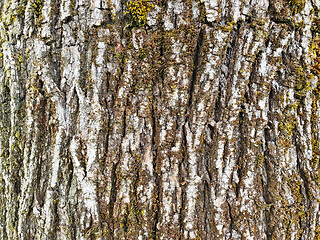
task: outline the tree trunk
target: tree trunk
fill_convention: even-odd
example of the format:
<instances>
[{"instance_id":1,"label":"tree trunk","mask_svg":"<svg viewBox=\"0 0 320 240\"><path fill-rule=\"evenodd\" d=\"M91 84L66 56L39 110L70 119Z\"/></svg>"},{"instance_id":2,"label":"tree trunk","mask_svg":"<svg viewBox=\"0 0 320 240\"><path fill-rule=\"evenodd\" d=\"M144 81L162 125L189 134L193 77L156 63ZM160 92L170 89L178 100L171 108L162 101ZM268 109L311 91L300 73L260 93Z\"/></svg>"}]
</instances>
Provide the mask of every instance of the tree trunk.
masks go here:
<instances>
[{"instance_id":1,"label":"tree trunk","mask_svg":"<svg viewBox=\"0 0 320 240\"><path fill-rule=\"evenodd\" d=\"M320 81L320 29L320 0L171 0L90 0L0 0L0 198L0 239L138 239L234 239L320 239L320 171L319 167Z\"/></svg>"}]
</instances>

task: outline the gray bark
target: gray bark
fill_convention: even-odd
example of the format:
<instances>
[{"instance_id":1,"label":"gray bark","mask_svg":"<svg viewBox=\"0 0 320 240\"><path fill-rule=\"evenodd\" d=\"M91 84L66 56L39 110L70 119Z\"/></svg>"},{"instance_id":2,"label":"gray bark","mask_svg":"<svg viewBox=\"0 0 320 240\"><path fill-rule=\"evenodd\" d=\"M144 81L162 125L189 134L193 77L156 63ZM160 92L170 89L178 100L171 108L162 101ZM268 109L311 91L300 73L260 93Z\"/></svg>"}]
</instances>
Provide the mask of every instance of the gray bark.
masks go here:
<instances>
[{"instance_id":1,"label":"gray bark","mask_svg":"<svg viewBox=\"0 0 320 240\"><path fill-rule=\"evenodd\" d=\"M320 29L319 0L176 0L134 1L106 0L1 0L0 8L0 239L9 239L295 239L320 239L319 117Z\"/></svg>"}]
</instances>

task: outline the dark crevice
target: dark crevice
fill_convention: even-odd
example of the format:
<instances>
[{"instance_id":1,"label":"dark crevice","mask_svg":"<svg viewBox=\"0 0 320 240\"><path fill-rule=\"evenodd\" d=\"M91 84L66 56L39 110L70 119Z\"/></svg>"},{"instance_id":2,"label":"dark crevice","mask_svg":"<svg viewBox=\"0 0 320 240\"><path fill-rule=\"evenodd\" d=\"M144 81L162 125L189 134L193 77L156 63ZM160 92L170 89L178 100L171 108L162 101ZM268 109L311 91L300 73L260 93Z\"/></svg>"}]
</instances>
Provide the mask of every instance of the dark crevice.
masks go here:
<instances>
[{"instance_id":1,"label":"dark crevice","mask_svg":"<svg viewBox=\"0 0 320 240\"><path fill-rule=\"evenodd\" d=\"M126 102L126 106L125 106L123 115L122 124L122 130L121 143L122 143L126 133L126 122L127 116L126 118L127 112L127 107L129 104L129 98L127 98Z\"/></svg>"},{"instance_id":2,"label":"dark crevice","mask_svg":"<svg viewBox=\"0 0 320 240\"><path fill-rule=\"evenodd\" d=\"M177 21L177 17L178 15L177 14L173 14L174 22L174 29L177 29L178 28Z\"/></svg>"},{"instance_id":3,"label":"dark crevice","mask_svg":"<svg viewBox=\"0 0 320 240\"><path fill-rule=\"evenodd\" d=\"M76 224L76 219L74 214L72 214L71 210L70 212L71 217L70 215L70 217L72 222L70 224L71 234L71 238L72 240L76 240L78 226ZM69 205L69 208L72 209L72 206ZM75 209L77 209L77 206L75 206Z\"/></svg>"},{"instance_id":4,"label":"dark crevice","mask_svg":"<svg viewBox=\"0 0 320 240\"><path fill-rule=\"evenodd\" d=\"M298 239L298 240L302 240L302 236L304 236L304 232L305 230L303 224L304 226L302 218L301 217L300 215L299 217L299 229L302 229L302 231Z\"/></svg>"},{"instance_id":5,"label":"dark crevice","mask_svg":"<svg viewBox=\"0 0 320 240\"><path fill-rule=\"evenodd\" d=\"M105 140L104 153L104 157L106 160L107 156L109 149L109 142L110 130L110 126L111 116L109 113L108 116L109 114L108 118L107 127ZM105 161L104 162L105 164Z\"/></svg>"},{"instance_id":6,"label":"dark crevice","mask_svg":"<svg viewBox=\"0 0 320 240\"><path fill-rule=\"evenodd\" d=\"M123 155L121 147L124 138L126 133L126 122L127 108L129 101L129 99L127 99L125 108L124 109L122 121L122 129L121 142L119 151L118 160L116 163L113 163L111 175L111 191L110 196L109 211L109 215L110 227L109 225L111 235L111 239L114 239L114 206L116 201L118 190L117 184L118 184L117 168L121 161L122 155ZM108 137L109 135L109 128L108 130Z\"/></svg>"},{"instance_id":7,"label":"dark crevice","mask_svg":"<svg viewBox=\"0 0 320 240\"><path fill-rule=\"evenodd\" d=\"M72 99L71 97L70 108L70 119L72 122L73 123L77 123L77 119L78 119L80 113L79 109L80 107L79 98L76 90L74 89L73 88ZM77 124L73 124L70 126L69 133L72 136L76 135L78 128ZM68 156L68 153L67 154Z\"/></svg>"},{"instance_id":8,"label":"dark crevice","mask_svg":"<svg viewBox=\"0 0 320 240\"><path fill-rule=\"evenodd\" d=\"M124 233L127 233L128 231L128 224L129 210L129 206L127 206L126 209L124 217L122 220L123 228Z\"/></svg>"},{"instance_id":9,"label":"dark crevice","mask_svg":"<svg viewBox=\"0 0 320 240\"><path fill-rule=\"evenodd\" d=\"M91 212L88 212L90 216L91 217L86 217L85 222L86 226L87 225L89 226L84 229L84 233L87 235L87 239L94 240L96 239L93 232L92 233L93 225L93 220Z\"/></svg>"},{"instance_id":10,"label":"dark crevice","mask_svg":"<svg viewBox=\"0 0 320 240\"><path fill-rule=\"evenodd\" d=\"M33 207L34 199L34 194L31 195L31 200L29 204L27 213L25 219L27 220L26 223L27 223L25 227L27 229L29 229L25 232L26 234L26 238L28 239L32 239L32 230L31 230L33 226L33 221L31 219L33 213L33 209L34 205Z\"/></svg>"},{"instance_id":11,"label":"dark crevice","mask_svg":"<svg viewBox=\"0 0 320 240\"><path fill-rule=\"evenodd\" d=\"M224 97L225 95L225 100L224 98L225 104L223 105L227 106L229 103L233 93L231 89L233 88L234 80L234 75L237 75L235 68L236 68L236 65L239 60L239 55L242 50L239 46L242 46L241 41L240 43L242 37L240 31L241 26L241 22L237 22L237 27L234 27L231 32L231 39L230 44L226 53L225 65L228 67L228 72L227 72L225 80L223 84L225 92Z\"/></svg>"},{"instance_id":12,"label":"dark crevice","mask_svg":"<svg viewBox=\"0 0 320 240\"><path fill-rule=\"evenodd\" d=\"M193 96L194 92L194 88L197 80L198 67L200 59L201 49L203 44L204 38L204 31L205 31L203 27L201 27L198 37L197 43L194 55L193 62L193 70L190 84L189 91L189 95L188 106L190 107L192 104Z\"/></svg>"},{"instance_id":13,"label":"dark crevice","mask_svg":"<svg viewBox=\"0 0 320 240\"><path fill-rule=\"evenodd\" d=\"M4 2L6 1L0 1L0 14L2 14Z\"/></svg>"},{"instance_id":14,"label":"dark crevice","mask_svg":"<svg viewBox=\"0 0 320 240\"><path fill-rule=\"evenodd\" d=\"M74 240L76 239L76 235L77 229L76 221L73 210L71 209L77 209L77 203L74 207L69 201L68 206L68 214L71 219L70 227L71 233L71 239ZM71 157L68 157L67 171L68 171L68 182L66 192L66 197L67 195L69 200L69 198L73 198L75 196L70 195L70 190L72 183L74 172L74 168L73 163ZM68 156L68 154L66 155ZM68 152L69 154L69 151Z\"/></svg>"},{"instance_id":15,"label":"dark crevice","mask_svg":"<svg viewBox=\"0 0 320 240\"><path fill-rule=\"evenodd\" d=\"M1 189L1 194L0 198L1 202L1 207L2 205L3 209L1 213L4 218L1 218L2 221L5 222L5 216L7 216L7 208L6 201L4 200L6 188L5 187L6 184L3 178L0 179L2 188ZM1 236L5 239L8 239L7 235L7 231L6 228L7 224L1 224L0 227L0 233L3 235L0 235Z\"/></svg>"},{"instance_id":16,"label":"dark crevice","mask_svg":"<svg viewBox=\"0 0 320 240\"><path fill-rule=\"evenodd\" d=\"M53 32L55 31L57 27L61 27L61 25L58 25L60 16L60 1L58 0L53 0L55 1L51 1L51 14L52 12L51 17L52 15L51 22L51 31Z\"/></svg>"},{"instance_id":17,"label":"dark crevice","mask_svg":"<svg viewBox=\"0 0 320 240\"><path fill-rule=\"evenodd\" d=\"M85 38L85 43L81 45L80 58L80 66L81 66L80 70L80 74L78 82L80 87L84 93L85 96L87 96L88 86L88 81L90 72L88 64L88 59L87 55L89 50L91 46L90 44L91 40L89 33L86 33Z\"/></svg>"},{"instance_id":18,"label":"dark crevice","mask_svg":"<svg viewBox=\"0 0 320 240\"><path fill-rule=\"evenodd\" d=\"M179 175L181 191L181 206L179 214L179 221L180 235L179 240L182 240L183 238L184 222L184 212L186 197L186 185L184 184L185 182L185 168L184 164L186 164L187 154L187 143L186 128L185 124L183 125L182 138L182 152L183 154L181 162L179 164Z\"/></svg>"},{"instance_id":19,"label":"dark crevice","mask_svg":"<svg viewBox=\"0 0 320 240\"><path fill-rule=\"evenodd\" d=\"M271 163L270 159L273 158L269 155L268 150L268 145L267 148L265 152L265 157L263 162L263 166L266 174L266 181L263 180L263 177L261 177L261 181L262 189L263 193L262 194L264 200L266 204L270 204L274 203L272 197L269 192L269 184L270 180L272 177L273 170L271 168ZM271 204L270 210L266 209L264 212L265 217L266 221L265 232L267 239L268 240L269 240L273 239L273 235L275 230L273 225L271 224L273 213L272 214L273 208ZM265 138L266 143L267 143L272 140L270 126L268 126L265 130L264 132Z\"/></svg>"},{"instance_id":20,"label":"dark crevice","mask_svg":"<svg viewBox=\"0 0 320 240\"><path fill-rule=\"evenodd\" d=\"M303 169L299 156L299 150L301 153L301 149L299 149L299 144L296 139L294 139L294 143L296 147L297 163L297 170L300 177L302 179L303 187L300 187L300 194L302 197L302 203L304 207L305 205L304 212L307 213L312 208L311 205L312 194L310 193L309 186L309 181L304 170ZM304 233L306 229L310 229L310 222L313 221L309 219L308 215L307 214L306 219L302 219L301 215L300 217L299 215L299 221L300 229L302 229ZM299 239L302 239L303 233L302 233ZM304 188L304 192L303 193L303 188Z\"/></svg>"},{"instance_id":21,"label":"dark crevice","mask_svg":"<svg viewBox=\"0 0 320 240\"><path fill-rule=\"evenodd\" d=\"M228 210L230 221L229 227L230 237L229 239L232 239L232 231L234 228L234 223L235 225L234 219L232 215L232 208L229 202L230 201L225 201L227 202Z\"/></svg>"},{"instance_id":22,"label":"dark crevice","mask_svg":"<svg viewBox=\"0 0 320 240\"><path fill-rule=\"evenodd\" d=\"M290 233L291 219L289 219L285 230L285 239L290 239Z\"/></svg>"},{"instance_id":23,"label":"dark crevice","mask_svg":"<svg viewBox=\"0 0 320 240\"><path fill-rule=\"evenodd\" d=\"M31 197L30 205L29 205L27 214L26 215L26 219L28 219L28 221L33 212L33 208L34 198L34 194L32 194Z\"/></svg>"},{"instance_id":24,"label":"dark crevice","mask_svg":"<svg viewBox=\"0 0 320 240\"><path fill-rule=\"evenodd\" d=\"M234 64L233 57L236 52L237 48L236 44L237 36L239 36L239 31L240 25L238 24L237 28L233 28L230 34L230 38L231 38L230 42L227 47L225 54L224 64L227 68L226 72L221 71L221 76L219 80L218 93L217 99L214 106L214 119L216 122L220 121L224 114L228 95L228 85L232 84L233 68Z\"/></svg>"},{"instance_id":25,"label":"dark crevice","mask_svg":"<svg viewBox=\"0 0 320 240\"><path fill-rule=\"evenodd\" d=\"M52 212L53 219L52 220L52 227L50 232L49 239L57 239L57 234L59 231L59 223L60 221L58 211L59 200L58 197L58 192L56 191L54 191L52 197L53 198L52 205L53 205L51 210Z\"/></svg>"},{"instance_id":26,"label":"dark crevice","mask_svg":"<svg viewBox=\"0 0 320 240\"><path fill-rule=\"evenodd\" d=\"M309 198L310 200L311 198L309 191L309 182L304 170L303 169L302 165L301 167L301 162L299 156L300 154L298 153L302 151L299 148L299 141L298 143L295 139L293 144L298 147L296 147L297 163L297 170L300 177L303 181L304 189L305 187L305 194L301 194L307 198L303 200L307 200L309 204ZM307 204L308 207L310 205L308 204ZM306 210L307 212L307 209Z\"/></svg>"},{"instance_id":27,"label":"dark crevice","mask_svg":"<svg viewBox=\"0 0 320 240\"><path fill-rule=\"evenodd\" d=\"M79 159L80 165L84 173L84 178L87 177L87 147L85 143L84 143L82 139L81 138L79 142L80 144L80 148L78 152L79 156L78 155Z\"/></svg>"},{"instance_id":28,"label":"dark crevice","mask_svg":"<svg viewBox=\"0 0 320 240\"><path fill-rule=\"evenodd\" d=\"M153 201L152 209L153 213L153 220L152 235L152 239L156 240L157 238L157 225L159 220L160 204L160 192L161 176L159 176L157 168L159 168L158 165L158 150L156 146L158 145L156 135L157 137L157 128L155 108L155 97L153 97L153 101L151 110L152 124L152 136L153 156L153 170L155 178L155 187Z\"/></svg>"},{"instance_id":29,"label":"dark crevice","mask_svg":"<svg viewBox=\"0 0 320 240\"><path fill-rule=\"evenodd\" d=\"M257 54L255 56L255 60L253 62L252 67L252 71L250 73L248 86L250 86L254 81L255 78L256 80L258 73L257 75L257 71L259 66L259 61L260 63L259 58L260 60L263 52L261 51L263 50L259 50Z\"/></svg>"},{"instance_id":30,"label":"dark crevice","mask_svg":"<svg viewBox=\"0 0 320 240\"><path fill-rule=\"evenodd\" d=\"M159 56L159 60L161 63L158 67L158 71L157 78L153 81L152 85L152 92L151 115L152 135L151 139L152 143L153 167L154 178L155 184L152 201L152 226L151 239L155 240L158 239L158 231L157 226L159 221L160 215L161 191L162 178L161 173L161 162L159 158L158 152L159 138L159 131L157 127L158 122L157 121L158 118L157 113L157 97L161 98L161 90L164 85L165 77L165 65L162 63L165 62L165 50L166 50L164 23L161 13L158 21L160 36ZM159 1L159 5L164 12L168 7L166 2Z\"/></svg>"},{"instance_id":31,"label":"dark crevice","mask_svg":"<svg viewBox=\"0 0 320 240\"><path fill-rule=\"evenodd\" d=\"M116 171L120 161L117 162L112 165L111 180L111 190L109 208L109 216L110 225L111 239L114 239L114 221L113 217L114 211L114 205L116 201L117 191L117 175Z\"/></svg>"},{"instance_id":32,"label":"dark crevice","mask_svg":"<svg viewBox=\"0 0 320 240\"><path fill-rule=\"evenodd\" d=\"M202 231L203 231L205 235L205 239L209 239L210 237L210 228L208 228L208 207L210 212L210 206L208 206L210 202L210 190L209 185L207 181L204 181L203 199L203 209L204 213L203 214L203 227Z\"/></svg>"},{"instance_id":33,"label":"dark crevice","mask_svg":"<svg viewBox=\"0 0 320 240\"><path fill-rule=\"evenodd\" d=\"M205 167L209 178L210 183L212 183L212 175L209 168L208 163L207 163Z\"/></svg>"},{"instance_id":34,"label":"dark crevice","mask_svg":"<svg viewBox=\"0 0 320 240\"><path fill-rule=\"evenodd\" d=\"M218 90L218 94L217 99L219 99L215 102L214 109L215 109L214 120L215 122L219 122L220 121L222 116L223 116L224 110L224 103L221 99L223 98L222 94L223 88L221 81L219 83Z\"/></svg>"},{"instance_id":35,"label":"dark crevice","mask_svg":"<svg viewBox=\"0 0 320 240\"><path fill-rule=\"evenodd\" d=\"M304 200L310 201L309 200L311 197L309 191L309 184L308 179L304 171L301 166L301 164L298 156L297 159L297 166L299 175L303 181L303 183L305 190L305 194L302 195L306 196L306 200L305 198ZM307 205L309 205L308 203Z\"/></svg>"},{"instance_id":36,"label":"dark crevice","mask_svg":"<svg viewBox=\"0 0 320 240\"><path fill-rule=\"evenodd\" d=\"M268 191L268 182L264 182L263 177L262 175L261 178L262 194L264 200L266 204L268 204L272 203L272 202L269 196ZM263 167L267 175L268 173L268 158L267 153L264 153L265 158L264 156ZM264 134L266 142L270 141L271 137L270 136L270 130L268 126L264 131Z\"/></svg>"},{"instance_id":37,"label":"dark crevice","mask_svg":"<svg viewBox=\"0 0 320 240\"><path fill-rule=\"evenodd\" d=\"M181 207L179 213L179 232L180 230L179 236L179 240L182 240L183 238L184 222L184 212L186 197L186 192L185 187L181 187Z\"/></svg>"},{"instance_id":38,"label":"dark crevice","mask_svg":"<svg viewBox=\"0 0 320 240\"><path fill-rule=\"evenodd\" d=\"M36 182L35 184L36 186L35 190L36 188L39 192L37 194L37 200L41 208L43 207L45 199L44 196L41 192L41 179L42 175L41 170L43 169L42 164L44 162L42 158L42 156L40 156L38 160L37 169Z\"/></svg>"},{"instance_id":39,"label":"dark crevice","mask_svg":"<svg viewBox=\"0 0 320 240\"><path fill-rule=\"evenodd\" d=\"M238 151L237 164L236 162L237 167L238 183L236 183L236 187L235 191L236 195L236 198L239 198L240 192L240 187L243 175L244 170L243 167L243 159L245 144L245 135L244 131L245 127L244 120L245 122L245 115L244 110L245 112L244 108L239 114L239 142Z\"/></svg>"},{"instance_id":40,"label":"dark crevice","mask_svg":"<svg viewBox=\"0 0 320 240\"><path fill-rule=\"evenodd\" d=\"M135 217L136 225L139 226L140 226L140 221L138 212L139 213L140 213L139 209L137 192L138 184L139 184L140 172L141 167L139 163L140 162L135 162L134 170L135 172L135 177L133 183L133 188L130 204L131 202L132 207Z\"/></svg>"},{"instance_id":41,"label":"dark crevice","mask_svg":"<svg viewBox=\"0 0 320 240\"><path fill-rule=\"evenodd\" d=\"M230 144L228 139L226 139L226 141L224 145L223 155L222 157L223 161L222 170L223 174L225 172L226 162L227 164L227 159L226 159L228 155L229 151L229 144Z\"/></svg>"},{"instance_id":42,"label":"dark crevice","mask_svg":"<svg viewBox=\"0 0 320 240\"><path fill-rule=\"evenodd\" d=\"M288 19L280 19L275 17L271 17L270 20L274 22L274 23L287 25L291 31L292 30L295 28L295 27L293 23L292 24L292 20Z\"/></svg>"},{"instance_id":43,"label":"dark crevice","mask_svg":"<svg viewBox=\"0 0 320 240\"><path fill-rule=\"evenodd\" d=\"M110 98L108 97L110 88L111 74L110 72L106 72L105 81L104 79L105 87L103 88L102 95L103 96L105 96L101 102L101 105L105 108L106 112L106 117L107 119L105 135L104 154L104 160L102 163L103 167L105 167L105 159L107 159L107 157L109 150L109 141L111 122L112 110L114 102L113 97L112 95L112 99L108 99Z\"/></svg>"}]
</instances>

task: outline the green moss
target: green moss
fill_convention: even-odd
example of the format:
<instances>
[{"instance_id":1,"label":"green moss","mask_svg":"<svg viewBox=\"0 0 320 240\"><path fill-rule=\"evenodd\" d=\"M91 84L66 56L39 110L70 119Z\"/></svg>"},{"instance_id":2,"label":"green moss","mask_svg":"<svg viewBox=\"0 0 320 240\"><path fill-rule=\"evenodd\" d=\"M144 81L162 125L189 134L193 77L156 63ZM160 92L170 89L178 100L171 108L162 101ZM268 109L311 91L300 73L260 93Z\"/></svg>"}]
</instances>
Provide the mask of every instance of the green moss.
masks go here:
<instances>
[{"instance_id":1,"label":"green moss","mask_svg":"<svg viewBox=\"0 0 320 240\"><path fill-rule=\"evenodd\" d=\"M126 15L130 15L132 19L132 23L131 25L140 27L146 25L147 15L151 10L154 6L153 4L149 3L149 1L147 0L133 0L135 1L131 1L127 2L127 10L125 13Z\"/></svg>"}]
</instances>

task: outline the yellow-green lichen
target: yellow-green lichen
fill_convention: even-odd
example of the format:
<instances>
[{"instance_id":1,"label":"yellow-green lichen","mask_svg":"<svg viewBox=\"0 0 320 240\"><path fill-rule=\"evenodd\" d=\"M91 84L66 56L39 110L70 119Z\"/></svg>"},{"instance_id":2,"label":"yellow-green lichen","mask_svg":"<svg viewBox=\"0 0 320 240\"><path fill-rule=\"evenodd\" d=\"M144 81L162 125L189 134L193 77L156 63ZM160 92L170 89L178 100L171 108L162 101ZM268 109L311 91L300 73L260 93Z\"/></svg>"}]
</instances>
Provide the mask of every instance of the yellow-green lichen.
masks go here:
<instances>
[{"instance_id":1,"label":"yellow-green lichen","mask_svg":"<svg viewBox=\"0 0 320 240\"><path fill-rule=\"evenodd\" d=\"M319 34L320 32L320 19L318 18L314 18L312 23L311 30L313 32Z\"/></svg>"},{"instance_id":2,"label":"yellow-green lichen","mask_svg":"<svg viewBox=\"0 0 320 240\"><path fill-rule=\"evenodd\" d=\"M319 167L320 153L320 146L318 132L318 127L317 129L319 119L318 114L319 103L320 97L320 83L318 82L317 86L313 89L312 94L312 111L311 115L312 133L311 139L312 153L312 167L317 167L318 171L313 172L313 178L318 180L319 182L320 178L320 171ZM312 65L311 70L314 73L309 75L310 79L312 79L315 75L319 77L320 75L320 41L318 37L317 37L313 41L310 47L312 56L314 57L315 63ZM316 31L318 34L320 23L318 19L316 23L314 26L314 29L316 26L317 31Z\"/></svg>"},{"instance_id":3,"label":"yellow-green lichen","mask_svg":"<svg viewBox=\"0 0 320 240\"><path fill-rule=\"evenodd\" d=\"M305 0L289 0L289 3L291 7L292 11L294 14L300 12L304 9L305 5L306 0L305 2Z\"/></svg>"},{"instance_id":4,"label":"yellow-green lichen","mask_svg":"<svg viewBox=\"0 0 320 240\"><path fill-rule=\"evenodd\" d=\"M126 15L130 15L132 19L132 24L130 25L139 26L144 26L146 23L148 13L149 13L154 6L155 5L151 4L148 0L135 0L127 2L127 10L125 13Z\"/></svg>"},{"instance_id":5,"label":"yellow-green lichen","mask_svg":"<svg viewBox=\"0 0 320 240\"><path fill-rule=\"evenodd\" d=\"M317 220L315 228L315 235L313 239L316 240L320 240L320 225L318 224L320 224L319 220Z\"/></svg>"},{"instance_id":6,"label":"yellow-green lichen","mask_svg":"<svg viewBox=\"0 0 320 240\"><path fill-rule=\"evenodd\" d=\"M39 17L41 14L44 3L44 0L33 0L32 4L31 2L31 7L37 17Z\"/></svg>"},{"instance_id":7,"label":"yellow-green lichen","mask_svg":"<svg viewBox=\"0 0 320 240\"><path fill-rule=\"evenodd\" d=\"M17 16L21 16L22 17L24 16L27 3L27 0L22 0L18 6L16 8L16 12Z\"/></svg>"},{"instance_id":8,"label":"yellow-green lichen","mask_svg":"<svg viewBox=\"0 0 320 240\"><path fill-rule=\"evenodd\" d=\"M306 95L307 92L311 90L310 83L309 79L306 76L304 68L301 66L299 66L296 70L296 75L297 75L295 83L295 98L302 100Z\"/></svg>"}]
</instances>

